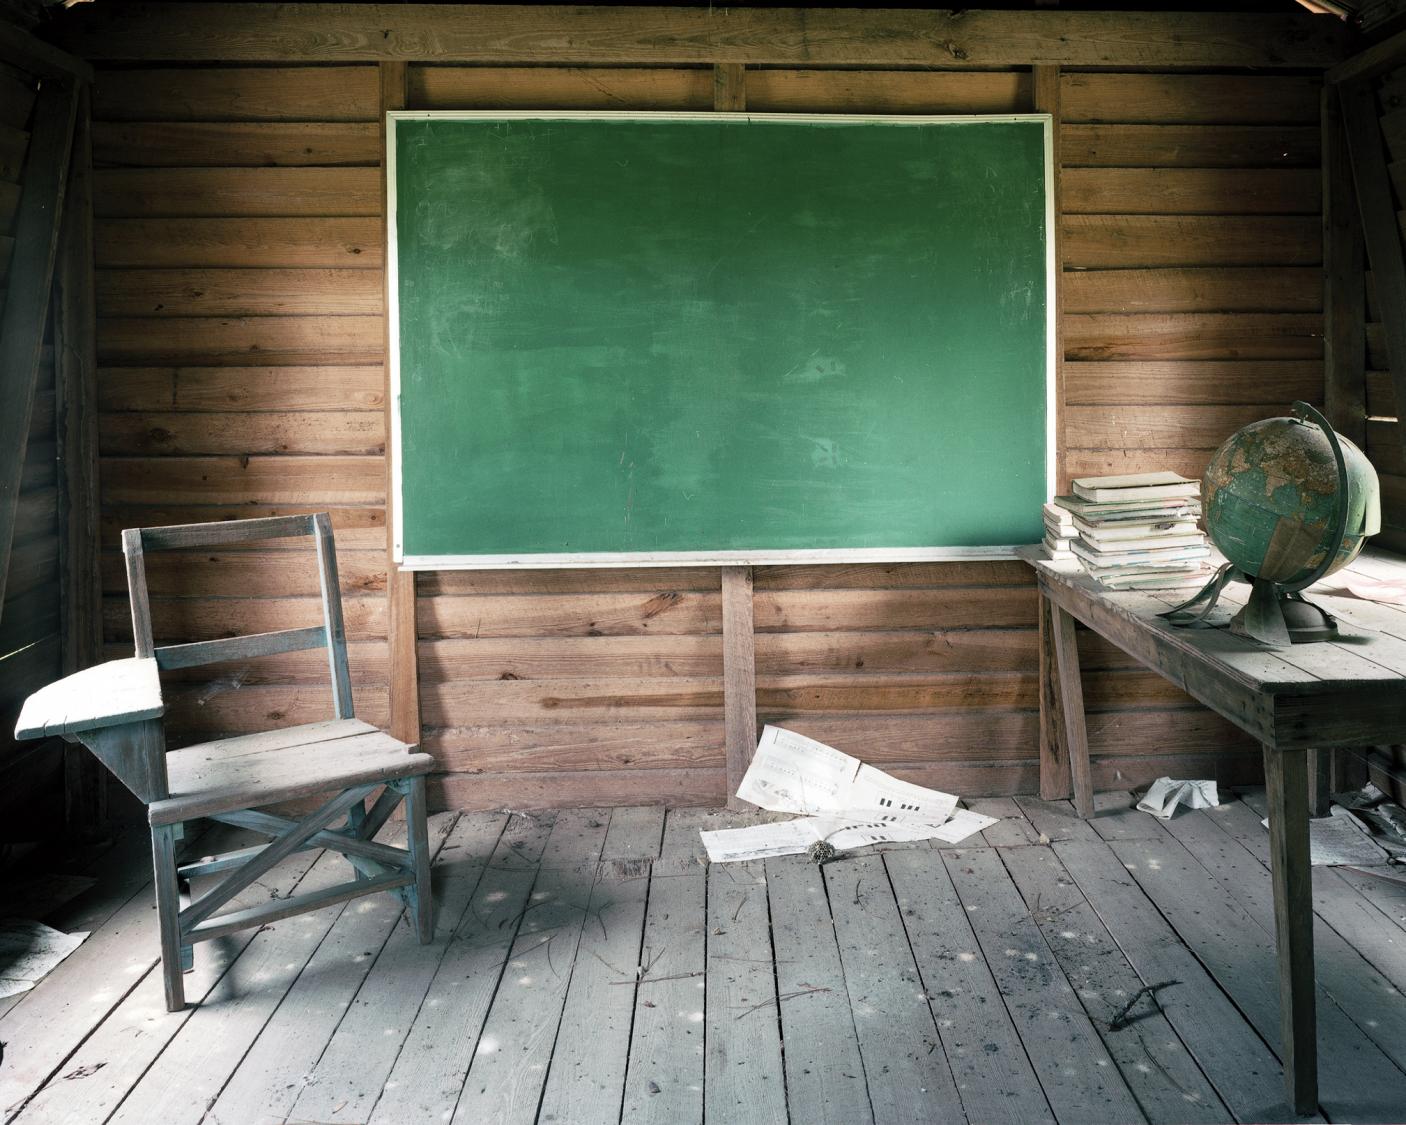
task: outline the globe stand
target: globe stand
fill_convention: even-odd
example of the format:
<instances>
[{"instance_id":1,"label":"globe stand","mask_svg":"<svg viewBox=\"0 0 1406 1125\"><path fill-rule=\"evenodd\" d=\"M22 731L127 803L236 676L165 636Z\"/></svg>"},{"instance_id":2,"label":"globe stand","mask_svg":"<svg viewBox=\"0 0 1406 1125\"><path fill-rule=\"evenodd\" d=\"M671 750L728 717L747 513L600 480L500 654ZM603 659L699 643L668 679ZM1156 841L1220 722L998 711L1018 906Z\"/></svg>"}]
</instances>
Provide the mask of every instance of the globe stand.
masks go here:
<instances>
[{"instance_id":1,"label":"globe stand","mask_svg":"<svg viewBox=\"0 0 1406 1125\"><path fill-rule=\"evenodd\" d=\"M1277 647L1335 639L1339 635L1336 619L1321 608L1305 600L1296 592L1284 591L1276 583L1255 577L1247 604L1232 619L1229 626L1231 633Z\"/></svg>"},{"instance_id":2,"label":"globe stand","mask_svg":"<svg viewBox=\"0 0 1406 1125\"><path fill-rule=\"evenodd\" d=\"M1292 409L1300 422L1316 424L1325 435L1333 454L1337 476L1335 515L1321 560L1306 574L1291 583L1279 583L1249 573L1229 563L1222 567L1200 592L1178 606L1159 614L1175 626L1210 628L1209 616L1228 582L1237 580L1251 583L1251 597L1230 622L1231 633L1274 647L1331 640L1339 636L1335 617L1302 598L1300 592L1332 571L1346 535L1349 506L1349 483L1344 454L1337 435L1323 415L1307 403L1295 402ZM1194 614L1190 610L1204 602L1204 608Z\"/></svg>"}]
</instances>

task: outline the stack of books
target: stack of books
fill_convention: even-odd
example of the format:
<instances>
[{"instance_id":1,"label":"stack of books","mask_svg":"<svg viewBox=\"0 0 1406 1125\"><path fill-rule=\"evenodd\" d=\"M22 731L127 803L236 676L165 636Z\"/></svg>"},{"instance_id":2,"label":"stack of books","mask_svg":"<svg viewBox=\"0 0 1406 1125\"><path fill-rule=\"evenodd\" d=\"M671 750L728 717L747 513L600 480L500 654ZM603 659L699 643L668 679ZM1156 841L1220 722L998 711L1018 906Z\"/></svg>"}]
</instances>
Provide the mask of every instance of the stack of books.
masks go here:
<instances>
[{"instance_id":1,"label":"stack of books","mask_svg":"<svg viewBox=\"0 0 1406 1125\"><path fill-rule=\"evenodd\" d=\"M1104 586L1111 589L1170 589L1202 585L1210 576L1210 548L1197 522L1201 516L1200 483L1169 472L1078 479L1072 482L1073 495L1055 497L1054 506L1067 514L1075 534L1067 540L1068 550Z\"/></svg>"},{"instance_id":2,"label":"stack of books","mask_svg":"<svg viewBox=\"0 0 1406 1125\"><path fill-rule=\"evenodd\" d=\"M1045 529L1043 544L1051 558L1060 559L1073 559L1072 541L1078 537L1078 531L1071 511L1056 504L1046 503L1043 507L1043 517Z\"/></svg>"}]
</instances>

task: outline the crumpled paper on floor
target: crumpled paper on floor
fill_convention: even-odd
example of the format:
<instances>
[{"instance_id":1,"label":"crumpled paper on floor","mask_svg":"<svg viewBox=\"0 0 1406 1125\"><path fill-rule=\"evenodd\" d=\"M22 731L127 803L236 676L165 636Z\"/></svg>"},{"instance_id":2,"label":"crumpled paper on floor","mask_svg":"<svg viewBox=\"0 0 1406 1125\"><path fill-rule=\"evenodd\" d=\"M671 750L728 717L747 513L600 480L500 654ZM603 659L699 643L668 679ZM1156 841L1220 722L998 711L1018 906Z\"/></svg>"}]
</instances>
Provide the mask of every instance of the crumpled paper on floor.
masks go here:
<instances>
[{"instance_id":1,"label":"crumpled paper on floor","mask_svg":"<svg viewBox=\"0 0 1406 1125\"><path fill-rule=\"evenodd\" d=\"M1217 783L1213 780L1181 780L1164 777L1156 780L1136 806L1138 810L1150 813L1162 819L1169 819L1184 801L1189 810L1219 806Z\"/></svg>"},{"instance_id":2,"label":"crumpled paper on floor","mask_svg":"<svg viewBox=\"0 0 1406 1125\"><path fill-rule=\"evenodd\" d=\"M997 822L992 818L957 807L957 796L904 782L827 745L785 729L767 725L736 796L769 811L802 813L797 820L700 833L711 862L741 861L803 852L822 839L839 850L877 843L937 839L955 843Z\"/></svg>"}]
</instances>

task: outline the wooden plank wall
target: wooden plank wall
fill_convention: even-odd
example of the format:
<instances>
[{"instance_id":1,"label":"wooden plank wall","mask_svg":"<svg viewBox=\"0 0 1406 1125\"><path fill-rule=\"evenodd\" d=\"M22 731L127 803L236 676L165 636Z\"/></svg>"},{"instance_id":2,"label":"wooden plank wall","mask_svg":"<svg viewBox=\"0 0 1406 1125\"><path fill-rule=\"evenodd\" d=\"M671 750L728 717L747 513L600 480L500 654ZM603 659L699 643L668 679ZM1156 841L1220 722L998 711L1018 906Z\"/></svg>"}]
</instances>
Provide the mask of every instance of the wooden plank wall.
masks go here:
<instances>
[{"instance_id":1,"label":"wooden plank wall","mask_svg":"<svg viewBox=\"0 0 1406 1125\"><path fill-rule=\"evenodd\" d=\"M95 91L106 635L115 654L131 643L116 535L123 526L330 508L342 559L358 713L376 723L387 721L381 271L375 66L226 66L126 66L101 70ZM1067 467L1073 474L1167 467L1198 475L1213 448L1239 425L1322 393L1317 79L1278 73L1067 73L1062 75ZM443 763L433 800L462 807L721 802L724 795L719 572L708 569L422 575L417 609L424 745ZM971 795L1036 791L1036 595L1018 563L932 565L759 568L756 573L758 717L815 735L895 772ZM1218 719L1085 636L1096 784L1130 784L1161 776L1243 778L1257 769L1255 750ZM317 608L311 568L279 548L152 559L151 593L159 638L170 641L312 622ZM410 66L409 107L711 109L713 69ZM744 100L751 110L957 113L1029 110L1030 71L747 69ZM184 738L323 718L329 707L314 653L231 669L212 685L184 690L173 723Z\"/></svg>"},{"instance_id":2,"label":"wooden plank wall","mask_svg":"<svg viewBox=\"0 0 1406 1125\"><path fill-rule=\"evenodd\" d=\"M63 818L62 755L52 743L16 743L11 735L24 697L61 674L59 532L55 371L52 346L44 347L22 473L13 549L0 619L0 808L6 840L33 838L36 832L46 833ZM7 285L15 219L37 85L35 77L0 63L0 288Z\"/></svg>"},{"instance_id":3,"label":"wooden plank wall","mask_svg":"<svg viewBox=\"0 0 1406 1125\"><path fill-rule=\"evenodd\" d=\"M1406 550L1406 444L1397 421L1398 409L1392 387L1381 313L1369 270L1367 277L1367 301L1366 452L1378 470L1382 493L1383 530L1377 541L1396 550ZM1376 82L1381 122L1389 163L1388 167L1399 208L1406 197L1406 66L1390 72ZM1406 206L1400 212L1406 232Z\"/></svg>"}]
</instances>

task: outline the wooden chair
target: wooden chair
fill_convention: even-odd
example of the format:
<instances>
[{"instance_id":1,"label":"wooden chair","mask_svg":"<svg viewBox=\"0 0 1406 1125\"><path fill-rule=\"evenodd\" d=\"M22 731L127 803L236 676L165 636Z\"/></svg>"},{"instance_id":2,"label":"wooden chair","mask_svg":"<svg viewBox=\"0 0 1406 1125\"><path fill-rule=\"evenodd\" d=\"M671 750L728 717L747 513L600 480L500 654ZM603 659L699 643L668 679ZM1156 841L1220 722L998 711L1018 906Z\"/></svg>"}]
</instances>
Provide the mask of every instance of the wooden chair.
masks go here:
<instances>
[{"instance_id":1,"label":"wooden chair","mask_svg":"<svg viewBox=\"0 0 1406 1125\"><path fill-rule=\"evenodd\" d=\"M432 916L424 782L434 760L354 717L336 561L329 516L321 514L127 530L123 536L137 656L85 669L39 691L26 701L15 733L18 738L61 736L87 745L147 807L151 829L160 938L167 1005L172 1012L184 1007L183 970L192 966L193 944L377 891L390 891L403 900L422 943L431 940ZM323 609L323 625L159 647L154 645L144 562L145 551L187 547L204 547L302 535L315 537ZM166 752L159 671L316 648L328 649L334 719L219 740ZM222 914L214 913L291 853L316 846L342 852L355 871L351 882ZM270 842L178 867L174 852L184 823L201 817L267 835ZM394 848L372 840L402 799L406 802L408 848ZM258 810L262 807L325 793L335 794L299 820ZM224 872L226 877L182 909L178 886L182 879Z\"/></svg>"}]
</instances>

